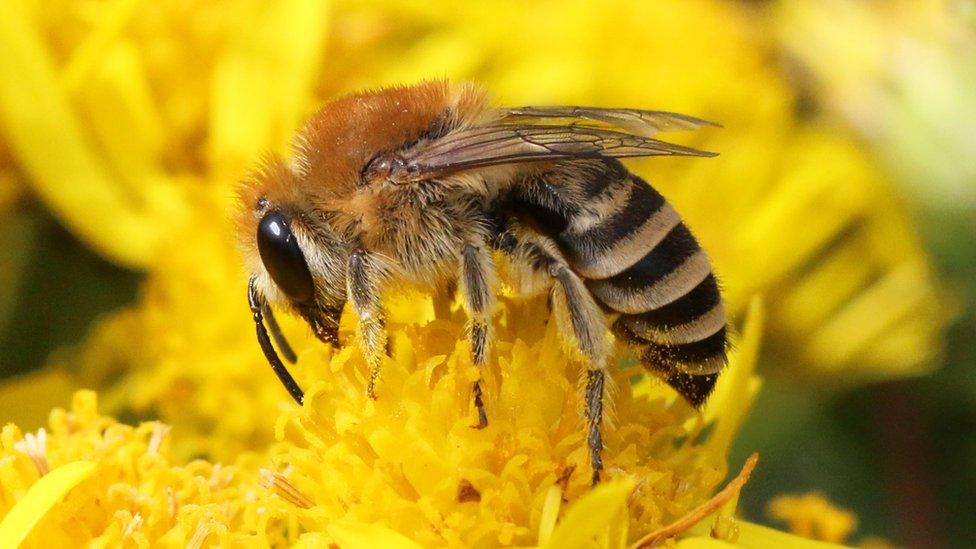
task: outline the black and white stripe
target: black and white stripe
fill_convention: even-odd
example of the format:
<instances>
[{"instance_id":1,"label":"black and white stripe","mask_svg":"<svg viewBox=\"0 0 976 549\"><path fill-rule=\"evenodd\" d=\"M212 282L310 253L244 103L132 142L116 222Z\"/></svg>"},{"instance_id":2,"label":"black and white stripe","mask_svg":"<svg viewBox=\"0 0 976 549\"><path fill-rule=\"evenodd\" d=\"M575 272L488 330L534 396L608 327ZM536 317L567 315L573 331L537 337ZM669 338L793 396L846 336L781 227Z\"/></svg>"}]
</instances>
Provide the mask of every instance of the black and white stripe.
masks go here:
<instances>
[{"instance_id":1,"label":"black and white stripe","mask_svg":"<svg viewBox=\"0 0 976 549\"><path fill-rule=\"evenodd\" d=\"M719 290L708 257L672 206L654 189L640 178L626 171L617 160L590 162L574 176L572 166L563 165L528 179L514 191L509 205L520 219L528 218L557 243L573 270L585 279L588 290L609 312L620 313L612 327L616 335L638 349L644 365L657 372L694 405L701 404L713 388L719 372L726 363L726 317Z\"/></svg>"}]
</instances>

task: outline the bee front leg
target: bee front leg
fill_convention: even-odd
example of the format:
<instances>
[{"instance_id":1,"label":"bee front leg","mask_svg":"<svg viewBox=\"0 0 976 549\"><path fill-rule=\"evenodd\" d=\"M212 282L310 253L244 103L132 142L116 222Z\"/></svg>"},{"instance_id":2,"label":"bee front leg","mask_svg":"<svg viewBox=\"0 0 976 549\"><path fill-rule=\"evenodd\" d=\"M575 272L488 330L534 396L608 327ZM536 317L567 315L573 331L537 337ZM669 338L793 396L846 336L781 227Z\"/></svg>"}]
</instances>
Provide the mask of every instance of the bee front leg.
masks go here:
<instances>
[{"instance_id":1,"label":"bee front leg","mask_svg":"<svg viewBox=\"0 0 976 549\"><path fill-rule=\"evenodd\" d=\"M383 270L375 257L362 249L356 249L349 258L347 269L347 296L359 318L359 333L363 354L369 369L369 377L367 385L367 396L372 399L376 398L375 387L379 374L386 346L385 315L381 305L380 286Z\"/></svg>"},{"instance_id":2,"label":"bee front leg","mask_svg":"<svg viewBox=\"0 0 976 549\"><path fill-rule=\"evenodd\" d=\"M495 285L496 279L494 266L491 255L485 247L467 244L462 252L461 271L459 278L459 288L468 317L466 329L470 343L473 363L482 371L487 361L491 337L491 323L496 304L495 297ZM478 414L478 423L473 427L480 429L487 426L487 417L483 401L481 371L473 386L474 403Z\"/></svg>"}]
</instances>

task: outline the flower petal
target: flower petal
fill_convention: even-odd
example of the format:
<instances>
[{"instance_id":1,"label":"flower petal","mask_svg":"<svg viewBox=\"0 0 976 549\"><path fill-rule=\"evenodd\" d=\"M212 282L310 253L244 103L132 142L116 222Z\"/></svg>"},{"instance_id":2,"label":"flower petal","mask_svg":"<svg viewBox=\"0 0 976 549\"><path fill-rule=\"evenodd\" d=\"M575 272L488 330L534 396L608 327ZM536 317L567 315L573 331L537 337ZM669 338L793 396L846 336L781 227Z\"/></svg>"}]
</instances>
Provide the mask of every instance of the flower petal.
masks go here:
<instances>
[{"instance_id":1,"label":"flower petal","mask_svg":"<svg viewBox=\"0 0 976 549\"><path fill-rule=\"evenodd\" d=\"M611 528L614 518L618 516L618 512L626 505L627 499L635 484L629 479L612 481L598 486L570 507L562 521L559 522L546 547L557 548L589 547L595 537L605 533Z\"/></svg>"},{"instance_id":2,"label":"flower petal","mask_svg":"<svg viewBox=\"0 0 976 549\"><path fill-rule=\"evenodd\" d=\"M103 160L86 137L82 124L71 106L71 100L58 79L52 56L22 2L8 2L0 22L0 56L6 61L0 64L0 122L14 158L29 176L28 181L41 199L72 230L95 249L112 259L128 266L144 266L162 234L162 227L125 196Z\"/></svg>"},{"instance_id":3,"label":"flower petal","mask_svg":"<svg viewBox=\"0 0 976 549\"><path fill-rule=\"evenodd\" d=\"M41 519L73 488L93 474L97 465L89 461L77 461L60 466L41 478L31 487L23 498L13 507L0 524L0 547L18 547Z\"/></svg>"},{"instance_id":4,"label":"flower petal","mask_svg":"<svg viewBox=\"0 0 976 549\"><path fill-rule=\"evenodd\" d=\"M683 539L678 542L677 547L681 549L714 549L726 547L731 547L763 549L771 547L788 547L792 549L838 549L846 546L812 540L746 521L737 521L738 536L734 544L729 543L714 539L708 536L708 531L711 527L711 521L703 521L691 530L699 535Z\"/></svg>"},{"instance_id":5,"label":"flower petal","mask_svg":"<svg viewBox=\"0 0 976 549\"><path fill-rule=\"evenodd\" d=\"M377 524L371 524L355 522L338 522L328 525L326 529L342 549L349 549L381 547L392 549L417 549L421 546L398 532Z\"/></svg>"},{"instance_id":6,"label":"flower petal","mask_svg":"<svg viewBox=\"0 0 976 549\"><path fill-rule=\"evenodd\" d=\"M711 455L723 459L743 422L762 384L761 379L755 373L760 344L762 338L765 314L762 299L757 297L751 301L742 334L730 359L730 364L719 379L714 393L709 399L704 412L707 421L715 421L716 428L707 444L712 447Z\"/></svg>"}]
</instances>

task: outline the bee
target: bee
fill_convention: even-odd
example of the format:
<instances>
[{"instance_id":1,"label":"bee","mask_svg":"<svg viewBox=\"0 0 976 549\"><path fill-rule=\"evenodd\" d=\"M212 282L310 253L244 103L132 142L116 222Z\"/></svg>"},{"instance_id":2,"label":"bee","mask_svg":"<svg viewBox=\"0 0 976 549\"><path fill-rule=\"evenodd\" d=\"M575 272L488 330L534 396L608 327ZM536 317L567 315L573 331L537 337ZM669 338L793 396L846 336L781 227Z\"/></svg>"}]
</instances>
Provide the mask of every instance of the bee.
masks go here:
<instances>
[{"instance_id":1,"label":"bee","mask_svg":"<svg viewBox=\"0 0 976 549\"><path fill-rule=\"evenodd\" d=\"M523 296L548 292L558 333L586 366L584 397L587 437L594 484L600 479L605 370L611 350L610 332L635 351L641 362L697 408L705 402L726 362L726 314L710 261L672 205L655 189L623 166L619 158L654 156L715 156L711 153L654 139L658 132L695 129L715 124L689 116L661 111L575 107L492 108L481 86L435 81L359 93L329 102L310 118L294 139L292 158L269 158L242 186L238 234L249 270L248 299L261 349L289 393L300 404L304 394L276 353L272 337L286 359L294 363L295 355L282 336L269 306L281 308L303 317L319 340L336 346L340 313L348 302L358 316L358 335L369 372L366 394L375 399L386 344L383 290L399 280L432 288L454 285L468 318L466 328L474 365L483 368L488 362L496 300L495 257L507 257L514 285ZM478 429L488 424L480 380L471 387Z\"/></svg>"}]
</instances>

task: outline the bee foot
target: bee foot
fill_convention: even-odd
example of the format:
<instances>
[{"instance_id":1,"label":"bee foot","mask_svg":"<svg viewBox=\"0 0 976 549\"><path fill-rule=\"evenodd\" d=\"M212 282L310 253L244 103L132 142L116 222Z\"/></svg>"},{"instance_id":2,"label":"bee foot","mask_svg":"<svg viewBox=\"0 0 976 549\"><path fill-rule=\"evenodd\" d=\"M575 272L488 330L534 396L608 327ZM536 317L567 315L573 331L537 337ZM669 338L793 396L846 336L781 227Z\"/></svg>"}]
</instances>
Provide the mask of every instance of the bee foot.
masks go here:
<instances>
[{"instance_id":1,"label":"bee foot","mask_svg":"<svg viewBox=\"0 0 976 549\"><path fill-rule=\"evenodd\" d=\"M487 417L483 401L482 394L481 381L477 380L473 386L474 404L477 410L478 416L478 423L472 426L472 428L480 430L485 428L488 424Z\"/></svg>"},{"instance_id":2,"label":"bee foot","mask_svg":"<svg viewBox=\"0 0 976 549\"><path fill-rule=\"evenodd\" d=\"M472 429L481 430L488 426L488 422L487 417L485 412L483 408L478 408L478 423L471 426Z\"/></svg>"}]
</instances>

